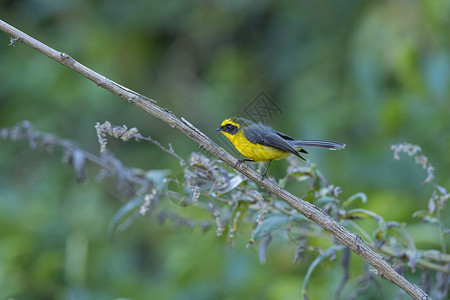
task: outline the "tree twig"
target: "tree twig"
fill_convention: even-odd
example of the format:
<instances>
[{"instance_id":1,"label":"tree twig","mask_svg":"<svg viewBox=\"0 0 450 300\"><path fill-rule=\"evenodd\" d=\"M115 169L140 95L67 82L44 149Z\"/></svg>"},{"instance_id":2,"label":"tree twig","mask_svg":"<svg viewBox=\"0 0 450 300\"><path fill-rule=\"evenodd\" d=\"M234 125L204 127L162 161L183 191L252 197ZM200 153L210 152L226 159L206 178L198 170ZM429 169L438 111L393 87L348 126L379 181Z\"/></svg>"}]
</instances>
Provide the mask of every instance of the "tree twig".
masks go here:
<instances>
[{"instance_id":1,"label":"tree twig","mask_svg":"<svg viewBox=\"0 0 450 300\"><path fill-rule=\"evenodd\" d=\"M275 183L266 179L261 181L261 175L245 164L237 164L237 159L227 152L185 119L179 118L167 109L157 106L155 101L127 88L84 66L65 53L55 50L8 24L0 20L0 29L12 36L14 43L19 41L24 43L91 80L98 85L146 111L150 114L182 132L205 149L284 201L297 211L323 228L343 244L375 268L377 275L388 280L397 285L414 299L431 299L428 295L415 285L411 283L395 271L393 267L367 245L363 241L359 235L350 232L334 220L318 207L295 196L283 189Z\"/></svg>"},{"instance_id":2,"label":"tree twig","mask_svg":"<svg viewBox=\"0 0 450 300\"><path fill-rule=\"evenodd\" d=\"M106 121L102 124L98 123L94 126L96 128L100 146L100 152L106 152L106 142L107 144L106 133L116 138L120 138L124 141L131 139L140 140L144 140L152 143L165 152L173 156L179 160L181 166L187 165L186 164L185 160L176 153L173 148L171 144L169 144L169 149L161 145L158 141L153 139L149 136L145 137L139 133L137 128L128 129L125 125L121 126L114 126L108 121Z\"/></svg>"}]
</instances>

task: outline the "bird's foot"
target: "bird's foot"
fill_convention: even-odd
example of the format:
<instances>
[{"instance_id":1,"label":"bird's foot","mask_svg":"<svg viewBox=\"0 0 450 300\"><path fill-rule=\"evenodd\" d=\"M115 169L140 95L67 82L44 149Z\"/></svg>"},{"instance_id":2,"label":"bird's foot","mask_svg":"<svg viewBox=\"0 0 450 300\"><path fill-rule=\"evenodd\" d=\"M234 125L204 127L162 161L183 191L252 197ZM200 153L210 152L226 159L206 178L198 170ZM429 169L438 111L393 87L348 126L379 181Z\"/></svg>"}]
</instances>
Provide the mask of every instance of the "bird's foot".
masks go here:
<instances>
[{"instance_id":1,"label":"bird's foot","mask_svg":"<svg viewBox=\"0 0 450 300\"><path fill-rule=\"evenodd\" d=\"M237 161L235 165L235 167L239 166L241 164L246 161L253 162L253 160L249 159L241 159Z\"/></svg>"}]
</instances>

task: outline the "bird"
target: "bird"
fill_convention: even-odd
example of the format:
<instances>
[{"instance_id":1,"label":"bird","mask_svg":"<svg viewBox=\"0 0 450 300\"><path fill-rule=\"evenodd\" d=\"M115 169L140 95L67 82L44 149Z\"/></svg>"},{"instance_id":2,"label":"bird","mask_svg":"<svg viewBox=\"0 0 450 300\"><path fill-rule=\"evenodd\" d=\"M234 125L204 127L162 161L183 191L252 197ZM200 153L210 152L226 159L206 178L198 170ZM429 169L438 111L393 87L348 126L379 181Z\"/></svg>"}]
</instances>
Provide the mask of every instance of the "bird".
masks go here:
<instances>
[{"instance_id":1,"label":"bird","mask_svg":"<svg viewBox=\"0 0 450 300\"><path fill-rule=\"evenodd\" d=\"M269 126L251 121L244 118L232 117L224 120L216 130L222 133L225 137L229 139L234 146L245 158L237 161L236 166L246 161L253 162L268 161L268 164L262 176L262 180L265 178L272 161L285 158L292 154L306 161L302 154L308 154L304 147L322 148L332 150L337 150L344 149L346 145L338 142L318 140L296 140L288 135L273 129Z\"/></svg>"}]
</instances>

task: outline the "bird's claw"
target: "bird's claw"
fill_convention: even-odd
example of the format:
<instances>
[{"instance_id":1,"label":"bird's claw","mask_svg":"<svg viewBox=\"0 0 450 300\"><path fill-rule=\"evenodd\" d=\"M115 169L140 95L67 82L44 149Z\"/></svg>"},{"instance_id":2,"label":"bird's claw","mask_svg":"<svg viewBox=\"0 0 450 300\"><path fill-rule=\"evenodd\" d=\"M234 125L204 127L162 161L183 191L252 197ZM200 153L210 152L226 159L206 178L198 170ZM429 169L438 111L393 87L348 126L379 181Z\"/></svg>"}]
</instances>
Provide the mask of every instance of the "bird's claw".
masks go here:
<instances>
[{"instance_id":1,"label":"bird's claw","mask_svg":"<svg viewBox=\"0 0 450 300\"><path fill-rule=\"evenodd\" d=\"M239 166L241 164L246 161L250 161L250 162L254 160L246 159L240 159L235 163L235 167Z\"/></svg>"}]
</instances>

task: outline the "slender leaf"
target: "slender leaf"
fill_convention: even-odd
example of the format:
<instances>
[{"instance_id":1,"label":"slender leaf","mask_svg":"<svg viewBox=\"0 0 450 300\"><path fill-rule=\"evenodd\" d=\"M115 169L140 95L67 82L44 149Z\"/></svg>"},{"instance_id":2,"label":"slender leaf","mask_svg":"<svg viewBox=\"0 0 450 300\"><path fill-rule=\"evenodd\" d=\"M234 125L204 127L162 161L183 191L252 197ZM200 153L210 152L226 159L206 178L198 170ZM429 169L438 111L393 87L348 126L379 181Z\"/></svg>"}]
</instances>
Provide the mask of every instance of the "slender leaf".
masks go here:
<instances>
[{"instance_id":1,"label":"slender leaf","mask_svg":"<svg viewBox=\"0 0 450 300\"><path fill-rule=\"evenodd\" d=\"M271 235L269 234L265 236L264 236L261 243L260 242L259 253L259 261L261 264L265 264L266 260L266 258L267 248L272 239Z\"/></svg>"},{"instance_id":2,"label":"slender leaf","mask_svg":"<svg viewBox=\"0 0 450 300\"><path fill-rule=\"evenodd\" d=\"M292 218L285 215L279 214L273 214L271 215L267 215L261 224L259 224L253 232L251 238L250 243L253 243L258 240L274 231L291 221L292 221Z\"/></svg>"},{"instance_id":3,"label":"slender leaf","mask_svg":"<svg viewBox=\"0 0 450 300\"><path fill-rule=\"evenodd\" d=\"M306 245L306 237L303 236L299 238L299 244L297 249L296 254L294 258L293 263L297 263L303 256L304 251L305 253Z\"/></svg>"},{"instance_id":4,"label":"slender leaf","mask_svg":"<svg viewBox=\"0 0 450 300\"><path fill-rule=\"evenodd\" d=\"M436 185L436 189L441 193L439 194L445 195L447 194L447 190L443 187L439 185Z\"/></svg>"},{"instance_id":5,"label":"slender leaf","mask_svg":"<svg viewBox=\"0 0 450 300\"><path fill-rule=\"evenodd\" d=\"M162 169L164 170L152 170L148 171L145 173L145 177L153 182L155 187L157 190L158 194L159 194L166 191L167 185L167 176L170 175L171 171L166 169Z\"/></svg>"},{"instance_id":6,"label":"slender leaf","mask_svg":"<svg viewBox=\"0 0 450 300\"><path fill-rule=\"evenodd\" d=\"M424 222L437 224L441 224L441 222L438 218L426 216L425 217L424 216L422 220L424 221Z\"/></svg>"},{"instance_id":7,"label":"slender leaf","mask_svg":"<svg viewBox=\"0 0 450 300\"><path fill-rule=\"evenodd\" d=\"M320 263L326 259L335 256L337 251L340 251L346 247L342 245L334 245L332 246L326 250L313 261L309 267L304 279L304 281L302 287L302 292L304 299L308 299L306 288L310 278L313 271L317 266Z\"/></svg>"},{"instance_id":8,"label":"slender leaf","mask_svg":"<svg viewBox=\"0 0 450 300\"><path fill-rule=\"evenodd\" d=\"M401 227L400 226L402 225L398 222L394 221L387 221L386 224L387 228Z\"/></svg>"},{"instance_id":9,"label":"slender leaf","mask_svg":"<svg viewBox=\"0 0 450 300\"><path fill-rule=\"evenodd\" d=\"M375 239L379 241L384 241L386 234L387 230L387 226L386 223L382 217L374 212L368 210L362 209L355 209L348 211L345 216L343 216L344 219L356 217L366 217L370 218L374 220L378 223L379 227L375 230L374 235Z\"/></svg>"},{"instance_id":10,"label":"slender leaf","mask_svg":"<svg viewBox=\"0 0 450 300\"><path fill-rule=\"evenodd\" d=\"M336 201L336 198L329 196L325 196L320 198L315 201L314 202L315 205L319 205L323 204L332 203Z\"/></svg>"},{"instance_id":11,"label":"slender leaf","mask_svg":"<svg viewBox=\"0 0 450 300\"><path fill-rule=\"evenodd\" d=\"M415 217L422 218L426 216L429 216L430 214L428 210L419 210L415 212L414 212L412 216L415 218Z\"/></svg>"},{"instance_id":12,"label":"slender leaf","mask_svg":"<svg viewBox=\"0 0 450 300\"><path fill-rule=\"evenodd\" d=\"M242 178L244 177L238 175L229 180L228 187L227 185L225 189L219 191L217 194L220 196L221 196L233 190L246 180L246 178Z\"/></svg>"},{"instance_id":13,"label":"slender leaf","mask_svg":"<svg viewBox=\"0 0 450 300\"><path fill-rule=\"evenodd\" d=\"M233 211L232 217L231 218L230 229L234 231L238 229L240 224L245 216L249 207L250 203L247 201L238 201L237 205L236 206Z\"/></svg>"},{"instance_id":14,"label":"slender leaf","mask_svg":"<svg viewBox=\"0 0 450 300\"><path fill-rule=\"evenodd\" d=\"M373 219L377 222L379 223L383 221L384 222L383 218L374 212L370 211L371 210L359 209L355 209L348 211L343 217L344 219L356 216L361 217L367 217Z\"/></svg>"},{"instance_id":15,"label":"slender leaf","mask_svg":"<svg viewBox=\"0 0 450 300\"><path fill-rule=\"evenodd\" d=\"M77 181L79 183L83 183L87 181L86 169L86 165L85 164L86 160L84 152L78 149L75 149L72 154L72 162L73 168L75 172Z\"/></svg>"},{"instance_id":16,"label":"slender leaf","mask_svg":"<svg viewBox=\"0 0 450 300\"><path fill-rule=\"evenodd\" d=\"M365 193L361 192L359 193L357 193L351 196L343 202L343 205L344 207L349 205L352 204L355 200L360 199L361 199L362 202L365 203L367 202L367 195Z\"/></svg>"},{"instance_id":17,"label":"slender leaf","mask_svg":"<svg viewBox=\"0 0 450 300\"><path fill-rule=\"evenodd\" d=\"M116 230L122 226L122 230L129 226L135 218L139 209L144 201L144 197L138 197L128 202L119 209L113 216L108 227L108 234L110 239L113 239L115 234Z\"/></svg>"},{"instance_id":18,"label":"slender leaf","mask_svg":"<svg viewBox=\"0 0 450 300\"><path fill-rule=\"evenodd\" d=\"M189 197L185 194L172 191L168 190L170 191L167 191L166 195L171 202L177 206L182 207L187 207L193 205L190 195Z\"/></svg>"},{"instance_id":19,"label":"slender leaf","mask_svg":"<svg viewBox=\"0 0 450 300\"><path fill-rule=\"evenodd\" d=\"M436 208L436 204L435 199L434 197L431 197L428 202L428 209L429 213L433 214Z\"/></svg>"}]
</instances>

